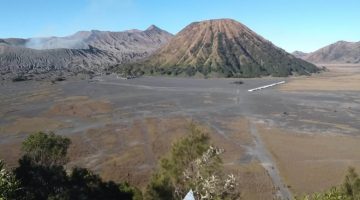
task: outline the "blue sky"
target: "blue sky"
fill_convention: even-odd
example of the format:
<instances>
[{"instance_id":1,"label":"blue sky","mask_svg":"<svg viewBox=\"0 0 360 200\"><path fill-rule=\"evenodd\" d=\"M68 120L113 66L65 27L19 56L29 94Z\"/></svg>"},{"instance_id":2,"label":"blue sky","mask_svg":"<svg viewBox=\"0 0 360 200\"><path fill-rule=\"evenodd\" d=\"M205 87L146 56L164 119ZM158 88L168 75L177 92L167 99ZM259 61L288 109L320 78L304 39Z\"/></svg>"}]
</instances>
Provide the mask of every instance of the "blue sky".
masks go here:
<instances>
[{"instance_id":1,"label":"blue sky","mask_svg":"<svg viewBox=\"0 0 360 200\"><path fill-rule=\"evenodd\" d=\"M297 50L309 52L339 40L354 41L360 41L360 0L354 0L151 0L18 0L0 0L0 38L17 37L24 38L46 36L63 36L72 34L80 30L93 30L91 29L118 31L130 29L145 29L152 24L156 25L172 33L176 33L188 24L195 21L218 18L231 18L241 22L276 45L290 52Z\"/></svg>"}]
</instances>

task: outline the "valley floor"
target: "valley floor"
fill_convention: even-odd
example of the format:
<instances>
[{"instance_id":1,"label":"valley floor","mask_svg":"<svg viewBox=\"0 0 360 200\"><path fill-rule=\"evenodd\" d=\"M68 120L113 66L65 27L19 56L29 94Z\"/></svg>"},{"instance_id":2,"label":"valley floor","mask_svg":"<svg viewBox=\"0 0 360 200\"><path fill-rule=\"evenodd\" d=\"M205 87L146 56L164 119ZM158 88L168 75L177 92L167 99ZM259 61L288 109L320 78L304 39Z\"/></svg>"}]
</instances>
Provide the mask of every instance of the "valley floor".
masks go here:
<instances>
[{"instance_id":1,"label":"valley floor","mask_svg":"<svg viewBox=\"0 0 360 200\"><path fill-rule=\"evenodd\" d=\"M233 173L237 176L244 199L267 199L279 195L286 198L292 195L320 191L341 182L347 167L353 166L360 170L359 144L360 140L360 81L360 71L338 71L338 66L322 74L309 77L242 79L243 84L233 84L238 79L200 79L145 77L128 80L119 79L114 76L98 77L92 80L72 80L55 83L29 81L4 84L0 88L0 159L4 159L11 166L15 166L20 154L20 144L27 135L36 131L50 131L70 137L73 143L70 150L71 161L67 167L81 166L93 169L106 179L127 181L140 187L144 187L157 163L158 159L170 149L171 142L184 135L190 120L199 123L210 135L216 145L225 149L224 164L226 170ZM253 92L246 90L284 80L287 84Z\"/></svg>"}]
</instances>

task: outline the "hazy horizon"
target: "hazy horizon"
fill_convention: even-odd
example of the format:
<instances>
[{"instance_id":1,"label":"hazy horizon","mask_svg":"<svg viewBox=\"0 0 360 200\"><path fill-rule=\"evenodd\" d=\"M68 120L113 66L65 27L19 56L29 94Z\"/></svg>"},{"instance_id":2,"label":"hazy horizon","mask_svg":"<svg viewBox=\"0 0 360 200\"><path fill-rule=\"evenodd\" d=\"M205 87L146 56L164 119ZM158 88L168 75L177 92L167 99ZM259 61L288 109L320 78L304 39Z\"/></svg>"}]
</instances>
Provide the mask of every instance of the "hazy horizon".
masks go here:
<instances>
[{"instance_id":1,"label":"hazy horizon","mask_svg":"<svg viewBox=\"0 0 360 200\"><path fill-rule=\"evenodd\" d=\"M133 29L144 30L152 24L171 33L175 34L191 22L211 19L230 18L239 21L260 35L289 52L297 51L310 52L340 40L355 42L359 41L360 30L355 19L360 18L360 14L357 10L360 3L354 0L338 1L332 0L328 1L322 0L313 1L307 0L299 2L289 2L285 0L266 1L262 0L251 1L247 0L239 2L234 0L230 0L225 3L220 1L208 2L201 0L195 2L187 1L181 1L171 2L160 0L149 2L142 0L81 0L74 2L69 0L57 1L33 0L35 1L17 0L11 1L0 0L4 8L0 15L0 23L7 28L0 29L0 38L22 38L56 36L65 36L73 34L79 31L99 30L104 31L121 31Z\"/></svg>"}]
</instances>

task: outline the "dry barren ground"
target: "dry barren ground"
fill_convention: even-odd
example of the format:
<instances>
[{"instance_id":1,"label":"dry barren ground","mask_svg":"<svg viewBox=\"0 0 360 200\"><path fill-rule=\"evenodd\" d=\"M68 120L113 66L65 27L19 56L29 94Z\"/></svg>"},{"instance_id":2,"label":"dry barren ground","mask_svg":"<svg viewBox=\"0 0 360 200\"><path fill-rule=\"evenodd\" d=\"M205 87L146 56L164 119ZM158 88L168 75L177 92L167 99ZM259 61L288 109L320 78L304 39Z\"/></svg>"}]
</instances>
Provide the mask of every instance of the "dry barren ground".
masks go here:
<instances>
[{"instance_id":1,"label":"dry barren ground","mask_svg":"<svg viewBox=\"0 0 360 200\"><path fill-rule=\"evenodd\" d=\"M280 89L286 91L360 91L360 65L328 65L324 64L329 71L308 77L295 77L289 80L288 84L282 85Z\"/></svg>"},{"instance_id":2,"label":"dry barren ground","mask_svg":"<svg viewBox=\"0 0 360 200\"><path fill-rule=\"evenodd\" d=\"M86 96L74 96L56 101L54 106L52 106L46 114L50 116L58 115L63 116L70 116L89 117L92 115L100 114L103 113L107 113L111 111L111 104L109 101L103 100L93 100Z\"/></svg>"},{"instance_id":3,"label":"dry barren ground","mask_svg":"<svg viewBox=\"0 0 360 200\"><path fill-rule=\"evenodd\" d=\"M360 131L360 94L356 89L358 72L350 74L348 70L336 72L331 71L308 78L281 78L243 79L244 84L233 84L237 79L214 79L210 80L177 78L145 77L129 80L122 80L111 77L101 77L95 80L72 80L54 84L33 81L14 83L0 86L0 159L4 159L10 168L16 166L17 160L21 155L20 144L30 134L37 131L51 131L71 138L70 161L67 167L77 166L90 168L108 180L127 181L142 188L145 187L159 159L167 153L172 143L187 134L187 127L190 121L198 123L211 137L214 144L225 149L223 160L226 171L235 174L238 180L243 199L270 199L279 194L278 187L286 183L295 194L321 190L340 182L343 174L348 165L358 166L360 142L358 138ZM250 89L282 80L290 81L288 85L283 85L279 91L276 87L254 92L247 92ZM329 80L337 79L336 88L326 89ZM352 84L352 90L342 90L347 84ZM314 89L317 84L324 89ZM256 126L256 122L263 122L261 126ZM267 154L272 155L270 160Z\"/></svg>"},{"instance_id":4,"label":"dry barren ground","mask_svg":"<svg viewBox=\"0 0 360 200\"><path fill-rule=\"evenodd\" d=\"M102 177L108 180L125 180L144 189L150 177L153 170L156 169L158 160L168 152L173 142L180 138L185 136L188 132L187 128L192 120L181 116L176 117L164 118L148 118L135 120L125 126L109 125L104 128L90 130L80 137L76 134L71 137L74 142L70 149L71 161L69 167L86 163L85 167L95 169L100 173ZM242 196L246 199L266 199L270 196L274 195L275 191L270 178L258 161L253 160L243 163L239 161L245 154L245 149L240 145L251 145L251 139L247 131L247 125L248 123L246 119L236 119L228 124L235 124L231 129L228 139L216 133L210 128L205 125L198 124L203 131L209 134L214 145L224 148L225 152L223 155L224 166L227 173L233 173L236 177L240 185Z\"/></svg>"},{"instance_id":5,"label":"dry barren ground","mask_svg":"<svg viewBox=\"0 0 360 200\"><path fill-rule=\"evenodd\" d=\"M169 152L172 143L189 133L188 128L190 123L197 123L192 119L181 116L172 116L174 117L160 118L149 117L133 120L125 124L107 124L105 127L88 129L84 132L74 133L69 136L72 142L69 152L70 162L67 167L70 168L77 166L86 167L94 170L107 180L126 181L139 187L145 189L147 183L152 173L158 165L158 160ZM233 173L238 181L242 197L245 199L267 199L274 196L276 191L268 174L259 161L255 159L247 159L245 146L253 146L252 139L249 133L248 127L249 121L244 118L235 118L221 124L221 127L228 128L228 135L225 137L206 125L198 124L201 129L210 136L213 144L219 147L224 148L225 152L222 156L226 173ZM1 145L0 157L5 160L11 165L16 165L16 160L21 154L20 148L22 140L17 140L9 144Z\"/></svg>"},{"instance_id":6,"label":"dry barren ground","mask_svg":"<svg viewBox=\"0 0 360 200\"><path fill-rule=\"evenodd\" d=\"M283 177L286 183L294 193L299 195L305 193L310 193L324 190L341 183L348 167L352 166L360 170L360 137L356 136L332 135L324 135L313 133L306 134L302 133L297 133L292 131L266 127L262 125L258 129L266 145L276 161Z\"/></svg>"}]
</instances>

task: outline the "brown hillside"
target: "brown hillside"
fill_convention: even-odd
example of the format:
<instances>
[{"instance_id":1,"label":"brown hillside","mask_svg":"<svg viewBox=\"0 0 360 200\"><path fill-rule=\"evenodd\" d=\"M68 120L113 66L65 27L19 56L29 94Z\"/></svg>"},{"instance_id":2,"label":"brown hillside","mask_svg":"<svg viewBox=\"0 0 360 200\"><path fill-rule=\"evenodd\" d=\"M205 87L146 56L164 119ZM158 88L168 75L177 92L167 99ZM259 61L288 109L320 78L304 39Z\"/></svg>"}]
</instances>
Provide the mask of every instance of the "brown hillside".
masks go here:
<instances>
[{"instance_id":1,"label":"brown hillside","mask_svg":"<svg viewBox=\"0 0 360 200\"><path fill-rule=\"evenodd\" d=\"M285 76L293 74L309 74L318 70L315 66L300 59L296 58L292 55L277 47L242 24L234 20L228 19L219 19L192 23L186 27L181 31L168 43L158 50L155 54L144 60L134 64L117 66L119 70L128 73L138 73L157 74L178 75L185 74L191 76L200 73L207 76L244 77L252 77L266 75L281 76Z\"/></svg>"},{"instance_id":2,"label":"brown hillside","mask_svg":"<svg viewBox=\"0 0 360 200\"><path fill-rule=\"evenodd\" d=\"M360 62L360 42L350 42L340 41L333 44L327 46L307 55L307 56L303 58L310 62L315 63L339 64L359 64Z\"/></svg>"}]
</instances>

